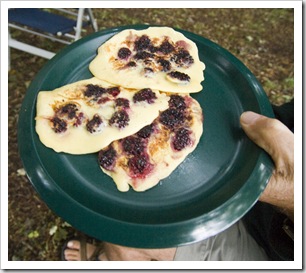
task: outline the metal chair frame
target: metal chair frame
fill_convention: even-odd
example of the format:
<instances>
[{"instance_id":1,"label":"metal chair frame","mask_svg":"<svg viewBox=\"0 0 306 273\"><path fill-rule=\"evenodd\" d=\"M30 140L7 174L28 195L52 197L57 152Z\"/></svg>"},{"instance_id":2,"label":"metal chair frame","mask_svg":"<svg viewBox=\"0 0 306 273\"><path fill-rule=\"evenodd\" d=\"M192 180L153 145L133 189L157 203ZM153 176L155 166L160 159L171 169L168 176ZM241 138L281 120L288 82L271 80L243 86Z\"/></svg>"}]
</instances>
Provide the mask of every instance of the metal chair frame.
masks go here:
<instances>
[{"instance_id":1,"label":"metal chair frame","mask_svg":"<svg viewBox=\"0 0 306 273\"><path fill-rule=\"evenodd\" d=\"M49 9L47 12L51 12L49 10L57 10L65 14L76 16L76 24L74 28L74 34L69 32L63 33L59 32L55 35L51 33L44 32L44 30L31 28L31 26L27 25L20 25L13 22L9 22L9 30L12 28L43 37L49 39L53 41L58 42L65 44L69 44L81 38L81 34L83 29L83 23L86 22L90 23L92 26L94 31L97 31L98 29L97 23L90 8L79 8L77 13L66 9ZM52 58L55 54L55 53L17 40L12 38L9 31L9 36L8 42L9 48L9 65L10 63L10 48L14 48L20 50L48 59ZM65 16L64 14L60 16Z\"/></svg>"}]
</instances>

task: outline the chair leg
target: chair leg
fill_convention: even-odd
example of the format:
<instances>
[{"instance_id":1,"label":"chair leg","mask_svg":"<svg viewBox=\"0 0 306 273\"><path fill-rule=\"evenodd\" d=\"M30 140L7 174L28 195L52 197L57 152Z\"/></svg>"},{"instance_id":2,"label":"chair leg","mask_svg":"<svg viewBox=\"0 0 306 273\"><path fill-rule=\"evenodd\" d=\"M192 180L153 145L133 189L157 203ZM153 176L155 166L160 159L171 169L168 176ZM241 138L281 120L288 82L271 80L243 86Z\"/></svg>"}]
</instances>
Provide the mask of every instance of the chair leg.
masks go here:
<instances>
[{"instance_id":1,"label":"chair leg","mask_svg":"<svg viewBox=\"0 0 306 273\"><path fill-rule=\"evenodd\" d=\"M77 40L81 38L81 33L83 21L84 9L85 8L79 8L78 14L76 27L75 40Z\"/></svg>"},{"instance_id":2,"label":"chair leg","mask_svg":"<svg viewBox=\"0 0 306 273\"><path fill-rule=\"evenodd\" d=\"M93 13L91 9L92 8L86 8L87 11L91 22L93 28L96 33L98 30L98 26L96 20L93 15Z\"/></svg>"}]
</instances>

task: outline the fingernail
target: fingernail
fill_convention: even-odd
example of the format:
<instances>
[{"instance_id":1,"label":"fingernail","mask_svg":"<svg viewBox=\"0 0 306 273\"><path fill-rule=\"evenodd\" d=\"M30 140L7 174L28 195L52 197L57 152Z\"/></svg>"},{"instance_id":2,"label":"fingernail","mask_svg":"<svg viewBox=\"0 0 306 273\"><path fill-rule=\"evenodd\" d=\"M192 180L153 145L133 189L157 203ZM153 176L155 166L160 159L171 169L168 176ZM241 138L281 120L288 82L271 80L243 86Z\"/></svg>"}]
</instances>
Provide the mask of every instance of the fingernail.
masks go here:
<instances>
[{"instance_id":1,"label":"fingernail","mask_svg":"<svg viewBox=\"0 0 306 273\"><path fill-rule=\"evenodd\" d=\"M71 248L73 247L73 242L71 241L69 241L67 245L70 249Z\"/></svg>"},{"instance_id":2,"label":"fingernail","mask_svg":"<svg viewBox=\"0 0 306 273\"><path fill-rule=\"evenodd\" d=\"M250 124L254 123L257 119L261 117L262 116L258 114L250 111L247 111L242 114L240 119L242 123L246 124Z\"/></svg>"}]
</instances>

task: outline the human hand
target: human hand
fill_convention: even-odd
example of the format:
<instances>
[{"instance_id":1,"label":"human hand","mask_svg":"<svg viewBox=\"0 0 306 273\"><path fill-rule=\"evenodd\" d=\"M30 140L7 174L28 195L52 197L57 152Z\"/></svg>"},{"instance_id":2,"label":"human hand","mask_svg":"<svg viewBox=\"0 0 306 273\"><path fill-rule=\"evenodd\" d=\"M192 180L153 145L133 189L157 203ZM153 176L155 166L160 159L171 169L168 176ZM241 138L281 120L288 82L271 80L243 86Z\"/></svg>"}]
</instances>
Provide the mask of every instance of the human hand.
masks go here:
<instances>
[{"instance_id":1,"label":"human hand","mask_svg":"<svg viewBox=\"0 0 306 273\"><path fill-rule=\"evenodd\" d=\"M257 114L253 112L244 112L240 118L240 122L243 129L251 140L266 151L272 158L275 164L275 168L268 184L266 188L260 197L259 200L278 207L284 213L293 221L294 209L294 134L283 124L280 121Z\"/></svg>"}]
</instances>

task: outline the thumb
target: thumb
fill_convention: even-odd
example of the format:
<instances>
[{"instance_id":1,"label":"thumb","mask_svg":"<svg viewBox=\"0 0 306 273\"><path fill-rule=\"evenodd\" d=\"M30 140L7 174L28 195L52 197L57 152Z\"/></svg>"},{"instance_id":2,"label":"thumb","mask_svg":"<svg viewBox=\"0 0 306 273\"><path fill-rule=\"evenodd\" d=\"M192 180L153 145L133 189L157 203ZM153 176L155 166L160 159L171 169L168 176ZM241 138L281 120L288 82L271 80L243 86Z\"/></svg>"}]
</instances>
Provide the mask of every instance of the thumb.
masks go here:
<instances>
[{"instance_id":1,"label":"thumb","mask_svg":"<svg viewBox=\"0 0 306 273\"><path fill-rule=\"evenodd\" d=\"M259 114L252 112L244 112L240 118L240 122L243 129L250 139L267 152L272 158L274 162L277 169L283 169L283 167L291 163L293 164L293 157L294 139L293 134L284 124L279 121L275 119L269 118Z\"/></svg>"},{"instance_id":2,"label":"thumb","mask_svg":"<svg viewBox=\"0 0 306 273\"><path fill-rule=\"evenodd\" d=\"M292 132L283 124L280 121L257 114L253 112L246 112L241 115L240 120L241 125L246 134L259 146L265 150L272 158L275 165L275 169L266 188L260 197L261 201L274 205L278 207L293 220L294 202L294 184L293 180L294 174L294 137Z\"/></svg>"}]
</instances>

